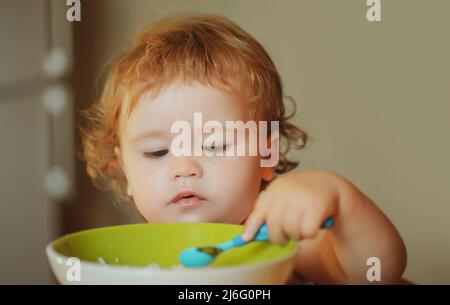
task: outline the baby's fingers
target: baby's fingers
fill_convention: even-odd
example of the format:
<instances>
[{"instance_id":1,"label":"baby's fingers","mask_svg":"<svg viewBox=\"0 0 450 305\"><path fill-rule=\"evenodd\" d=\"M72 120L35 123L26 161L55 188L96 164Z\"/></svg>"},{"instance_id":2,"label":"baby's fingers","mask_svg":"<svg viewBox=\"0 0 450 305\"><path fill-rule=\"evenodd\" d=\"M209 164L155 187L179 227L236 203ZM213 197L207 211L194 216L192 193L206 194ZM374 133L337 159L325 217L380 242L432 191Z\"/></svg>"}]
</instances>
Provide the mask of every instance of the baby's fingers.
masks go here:
<instances>
[{"instance_id":1,"label":"baby's fingers","mask_svg":"<svg viewBox=\"0 0 450 305\"><path fill-rule=\"evenodd\" d=\"M286 236L283 230L282 224L285 217L286 212L286 206L281 204L272 204L267 212L266 221L268 228L268 234L271 241L278 244L284 244L287 240Z\"/></svg>"},{"instance_id":2,"label":"baby's fingers","mask_svg":"<svg viewBox=\"0 0 450 305\"><path fill-rule=\"evenodd\" d=\"M304 214L303 210L293 209L288 209L283 220L282 227L284 232L286 236L295 240L300 240L304 237L301 230L301 225L303 222L303 218Z\"/></svg>"},{"instance_id":3,"label":"baby's fingers","mask_svg":"<svg viewBox=\"0 0 450 305\"><path fill-rule=\"evenodd\" d=\"M242 235L242 239L245 241L249 241L253 239L260 226L264 223L267 209L270 203L270 199L264 190L259 196L255 205L254 210L246 221L245 226L244 232Z\"/></svg>"}]
</instances>

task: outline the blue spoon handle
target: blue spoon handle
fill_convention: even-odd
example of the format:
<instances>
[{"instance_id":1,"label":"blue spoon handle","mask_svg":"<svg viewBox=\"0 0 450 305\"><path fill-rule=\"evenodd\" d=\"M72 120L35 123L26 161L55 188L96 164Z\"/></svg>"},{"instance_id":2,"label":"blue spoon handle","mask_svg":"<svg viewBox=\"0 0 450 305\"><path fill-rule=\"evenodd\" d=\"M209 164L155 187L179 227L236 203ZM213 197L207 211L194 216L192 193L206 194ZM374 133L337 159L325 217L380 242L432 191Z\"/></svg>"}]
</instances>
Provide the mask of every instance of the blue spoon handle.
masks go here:
<instances>
[{"instance_id":1,"label":"blue spoon handle","mask_svg":"<svg viewBox=\"0 0 450 305\"><path fill-rule=\"evenodd\" d=\"M268 241L269 239L267 225L266 223L262 224L259 229L255 235L252 241ZM249 243L243 240L242 239L242 235L239 235L232 240L233 246L236 247L242 246ZM324 222L321 227L321 229L326 229L330 228L334 225L334 221L333 217L329 216Z\"/></svg>"},{"instance_id":2,"label":"blue spoon handle","mask_svg":"<svg viewBox=\"0 0 450 305\"><path fill-rule=\"evenodd\" d=\"M330 217L327 218L324 222L321 227L321 229L326 229L331 228L334 224L334 218L330 216Z\"/></svg>"}]
</instances>

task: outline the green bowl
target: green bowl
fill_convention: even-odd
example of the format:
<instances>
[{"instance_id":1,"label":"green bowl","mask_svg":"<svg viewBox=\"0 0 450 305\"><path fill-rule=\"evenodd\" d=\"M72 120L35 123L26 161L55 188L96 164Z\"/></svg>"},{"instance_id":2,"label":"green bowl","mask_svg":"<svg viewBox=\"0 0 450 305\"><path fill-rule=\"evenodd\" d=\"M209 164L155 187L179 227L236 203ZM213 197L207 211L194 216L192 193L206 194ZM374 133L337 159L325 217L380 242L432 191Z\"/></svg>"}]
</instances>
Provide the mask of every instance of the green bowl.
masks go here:
<instances>
[{"instance_id":1,"label":"green bowl","mask_svg":"<svg viewBox=\"0 0 450 305\"><path fill-rule=\"evenodd\" d=\"M269 242L256 242L224 252L218 256L212 264L204 268L189 269L180 265L179 256L183 249L193 246L215 245L226 241L242 233L244 226L212 223L159 223L155 224L142 224L115 226L82 231L61 237L47 246L46 252L53 271L59 282L63 284L281 284L287 282L292 271L298 243L292 240L284 245L279 245Z\"/></svg>"}]
</instances>

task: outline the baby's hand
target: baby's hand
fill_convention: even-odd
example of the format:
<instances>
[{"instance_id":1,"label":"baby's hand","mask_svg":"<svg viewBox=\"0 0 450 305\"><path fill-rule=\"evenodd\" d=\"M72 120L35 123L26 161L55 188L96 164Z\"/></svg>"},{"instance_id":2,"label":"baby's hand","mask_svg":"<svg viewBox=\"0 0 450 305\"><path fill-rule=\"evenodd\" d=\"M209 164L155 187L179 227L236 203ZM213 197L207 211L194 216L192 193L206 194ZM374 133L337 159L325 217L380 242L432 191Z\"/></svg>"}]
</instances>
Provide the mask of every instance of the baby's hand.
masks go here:
<instances>
[{"instance_id":1,"label":"baby's hand","mask_svg":"<svg viewBox=\"0 0 450 305\"><path fill-rule=\"evenodd\" d=\"M267 223L269 236L270 240L279 244L284 244L290 237L297 240L313 238L317 235L324 221L331 216L335 217L338 211L339 199L339 193L335 175L329 172L320 172L292 172L279 177L270 183L266 190L261 193L257 200L254 210L245 223L245 229L242 238L246 241L251 240L254 236L258 229L264 222Z\"/></svg>"}]
</instances>

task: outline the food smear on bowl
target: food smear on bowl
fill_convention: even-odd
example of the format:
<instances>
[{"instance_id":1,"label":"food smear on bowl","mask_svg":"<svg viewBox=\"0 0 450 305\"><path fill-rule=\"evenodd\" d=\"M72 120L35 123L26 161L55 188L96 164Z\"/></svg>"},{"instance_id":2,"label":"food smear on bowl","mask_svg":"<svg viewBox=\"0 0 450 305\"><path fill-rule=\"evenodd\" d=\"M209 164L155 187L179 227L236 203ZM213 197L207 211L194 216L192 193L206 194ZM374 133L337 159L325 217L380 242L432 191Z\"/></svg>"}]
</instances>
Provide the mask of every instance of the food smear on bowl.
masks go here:
<instances>
[{"instance_id":1,"label":"food smear on bowl","mask_svg":"<svg viewBox=\"0 0 450 305\"><path fill-rule=\"evenodd\" d=\"M163 267L159 266L159 264L155 262L153 262L149 264L144 268L151 270L150 271L170 270L184 270L189 269L182 265L173 265L168 268ZM103 257L99 257L97 261L100 265L105 266L113 266L118 267L129 268L129 266L123 265L116 265L108 264ZM114 260L115 263L119 263L120 259L116 257Z\"/></svg>"}]
</instances>

